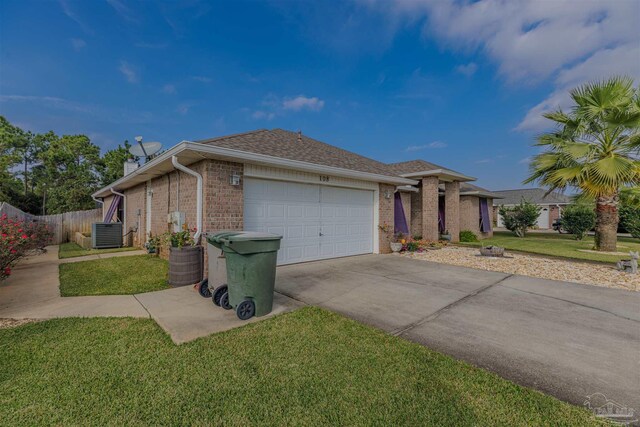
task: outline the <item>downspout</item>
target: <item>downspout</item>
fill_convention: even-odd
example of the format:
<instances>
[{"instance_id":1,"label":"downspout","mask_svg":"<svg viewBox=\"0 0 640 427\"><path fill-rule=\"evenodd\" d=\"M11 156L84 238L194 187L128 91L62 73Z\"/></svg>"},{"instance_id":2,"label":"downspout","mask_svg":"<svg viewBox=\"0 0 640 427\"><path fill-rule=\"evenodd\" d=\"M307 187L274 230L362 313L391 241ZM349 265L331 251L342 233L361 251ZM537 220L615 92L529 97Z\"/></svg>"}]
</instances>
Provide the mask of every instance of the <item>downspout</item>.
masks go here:
<instances>
[{"instance_id":1,"label":"downspout","mask_svg":"<svg viewBox=\"0 0 640 427\"><path fill-rule=\"evenodd\" d=\"M172 158L172 163L175 168L197 178L197 190L196 206L197 220L196 218L197 228L196 232L194 235L194 240L198 245L202 230L202 191L203 183L202 176L198 173L186 167L178 162L178 158L174 155Z\"/></svg>"},{"instance_id":2,"label":"downspout","mask_svg":"<svg viewBox=\"0 0 640 427\"><path fill-rule=\"evenodd\" d=\"M126 198L125 194L116 191L112 188L110 188L110 190L113 194L121 196L123 201L123 216L122 220L123 224L123 229L125 233L125 234L129 232L128 231L126 227L126 213L127 215L126 206Z\"/></svg>"},{"instance_id":3,"label":"downspout","mask_svg":"<svg viewBox=\"0 0 640 427\"><path fill-rule=\"evenodd\" d=\"M96 197L92 195L93 196L91 196L93 200L97 203L100 203L103 207L104 205L104 201L102 200L97 199Z\"/></svg>"}]
</instances>

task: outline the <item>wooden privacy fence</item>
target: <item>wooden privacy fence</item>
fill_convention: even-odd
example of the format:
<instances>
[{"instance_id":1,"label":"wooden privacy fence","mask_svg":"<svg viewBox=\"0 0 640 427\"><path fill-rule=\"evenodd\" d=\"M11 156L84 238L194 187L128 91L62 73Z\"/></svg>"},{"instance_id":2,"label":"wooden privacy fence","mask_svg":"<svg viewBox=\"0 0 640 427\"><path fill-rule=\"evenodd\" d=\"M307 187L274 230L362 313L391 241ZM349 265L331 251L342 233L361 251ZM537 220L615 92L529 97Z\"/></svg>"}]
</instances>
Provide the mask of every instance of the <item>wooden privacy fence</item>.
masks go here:
<instances>
[{"instance_id":1,"label":"wooden privacy fence","mask_svg":"<svg viewBox=\"0 0 640 427\"><path fill-rule=\"evenodd\" d=\"M97 209L82 211L77 211L51 215L34 215L26 213L15 207L5 202L0 203L0 216L6 213L10 217L17 218L27 221L33 221L46 222L51 228L53 232L52 244L59 244L67 242L73 239L75 232L90 233L93 222L102 222L102 209Z\"/></svg>"}]
</instances>

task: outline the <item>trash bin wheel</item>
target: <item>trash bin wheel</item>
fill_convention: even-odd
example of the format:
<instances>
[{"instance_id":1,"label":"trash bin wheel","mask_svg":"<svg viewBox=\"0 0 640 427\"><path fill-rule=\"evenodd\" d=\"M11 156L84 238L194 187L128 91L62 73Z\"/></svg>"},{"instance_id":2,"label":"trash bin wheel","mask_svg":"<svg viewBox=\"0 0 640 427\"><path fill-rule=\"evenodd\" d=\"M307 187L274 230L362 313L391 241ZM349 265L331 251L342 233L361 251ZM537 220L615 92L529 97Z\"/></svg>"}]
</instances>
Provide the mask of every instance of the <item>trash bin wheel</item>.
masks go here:
<instances>
[{"instance_id":1,"label":"trash bin wheel","mask_svg":"<svg viewBox=\"0 0 640 427\"><path fill-rule=\"evenodd\" d=\"M236 308L236 314L240 320L247 320L255 315L255 303L251 300L243 300Z\"/></svg>"},{"instance_id":2,"label":"trash bin wheel","mask_svg":"<svg viewBox=\"0 0 640 427\"><path fill-rule=\"evenodd\" d=\"M229 300L229 296L228 292L224 292L226 293L223 293L220 299L220 305L223 309L228 310L232 309L233 307L230 305Z\"/></svg>"},{"instance_id":3,"label":"trash bin wheel","mask_svg":"<svg viewBox=\"0 0 640 427\"><path fill-rule=\"evenodd\" d=\"M212 296L211 290L209 289L208 284L208 279L205 279L199 283L198 291L201 296L205 298L211 298Z\"/></svg>"},{"instance_id":4,"label":"trash bin wheel","mask_svg":"<svg viewBox=\"0 0 640 427\"><path fill-rule=\"evenodd\" d=\"M226 284L215 289L212 295L212 300L215 306L221 306L220 301L221 298L223 294L227 292L228 288Z\"/></svg>"}]
</instances>

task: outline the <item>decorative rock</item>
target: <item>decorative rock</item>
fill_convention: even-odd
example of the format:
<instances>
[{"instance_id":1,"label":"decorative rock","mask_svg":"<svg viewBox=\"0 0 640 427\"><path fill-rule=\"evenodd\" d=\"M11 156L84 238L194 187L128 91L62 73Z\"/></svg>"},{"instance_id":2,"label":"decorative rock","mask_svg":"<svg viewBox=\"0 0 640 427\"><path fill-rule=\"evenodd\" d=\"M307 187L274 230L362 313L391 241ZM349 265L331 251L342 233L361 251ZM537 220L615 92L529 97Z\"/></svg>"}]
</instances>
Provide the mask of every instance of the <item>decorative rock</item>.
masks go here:
<instances>
[{"instance_id":1,"label":"decorative rock","mask_svg":"<svg viewBox=\"0 0 640 427\"><path fill-rule=\"evenodd\" d=\"M629 260L622 260L618 262L616 266L618 270L628 272L634 274L638 274L638 264L639 252L633 252L629 252L631 259Z\"/></svg>"},{"instance_id":2,"label":"decorative rock","mask_svg":"<svg viewBox=\"0 0 640 427\"><path fill-rule=\"evenodd\" d=\"M503 257L504 255L504 250L506 250L502 247L494 246L488 246L484 247L484 246L480 248L480 253L482 256L491 257Z\"/></svg>"},{"instance_id":3,"label":"decorative rock","mask_svg":"<svg viewBox=\"0 0 640 427\"><path fill-rule=\"evenodd\" d=\"M429 261L473 268L536 277L552 280L566 281L589 285L640 291L640 274L630 274L616 270L611 266L553 258L512 253L509 258L501 257L488 257L478 256L477 249L449 246L437 251L427 251L420 253L403 253L402 256Z\"/></svg>"}]
</instances>

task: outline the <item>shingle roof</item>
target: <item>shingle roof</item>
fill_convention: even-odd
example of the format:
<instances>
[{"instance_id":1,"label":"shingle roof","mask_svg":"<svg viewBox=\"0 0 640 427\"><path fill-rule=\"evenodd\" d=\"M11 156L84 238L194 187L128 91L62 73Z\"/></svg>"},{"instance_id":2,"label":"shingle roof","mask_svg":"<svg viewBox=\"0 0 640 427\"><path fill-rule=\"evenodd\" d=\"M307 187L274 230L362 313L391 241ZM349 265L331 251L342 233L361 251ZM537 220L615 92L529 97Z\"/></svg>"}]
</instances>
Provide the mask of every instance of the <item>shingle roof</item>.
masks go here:
<instances>
[{"instance_id":1,"label":"shingle roof","mask_svg":"<svg viewBox=\"0 0 640 427\"><path fill-rule=\"evenodd\" d=\"M199 143L282 158L286 159L306 162L321 165L389 176L398 176L392 168L383 163L302 135L299 141L299 133L280 129L262 129L244 133L197 141Z\"/></svg>"},{"instance_id":2,"label":"shingle roof","mask_svg":"<svg viewBox=\"0 0 640 427\"><path fill-rule=\"evenodd\" d=\"M408 161L388 164L388 166L399 175L404 174L442 169L442 170L454 172L459 174L459 172L453 170L421 159Z\"/></svg>"},{"instance_id":3,"label":"shingle roof","mask_svg":"<svg viewBox=\"0 0 640 427\"><path fill-rule=\"evenodd\" d=\"M503 198L494 202L494 205L501 205L503 204L508 205L519 204L523 199L535 204L568 204L572 202L570 197L559 193L553 192L545 196L546 190L539 188L535 188L531 189L520 189L508 190L492 191Z\"/></svg>"}]
</instances>

